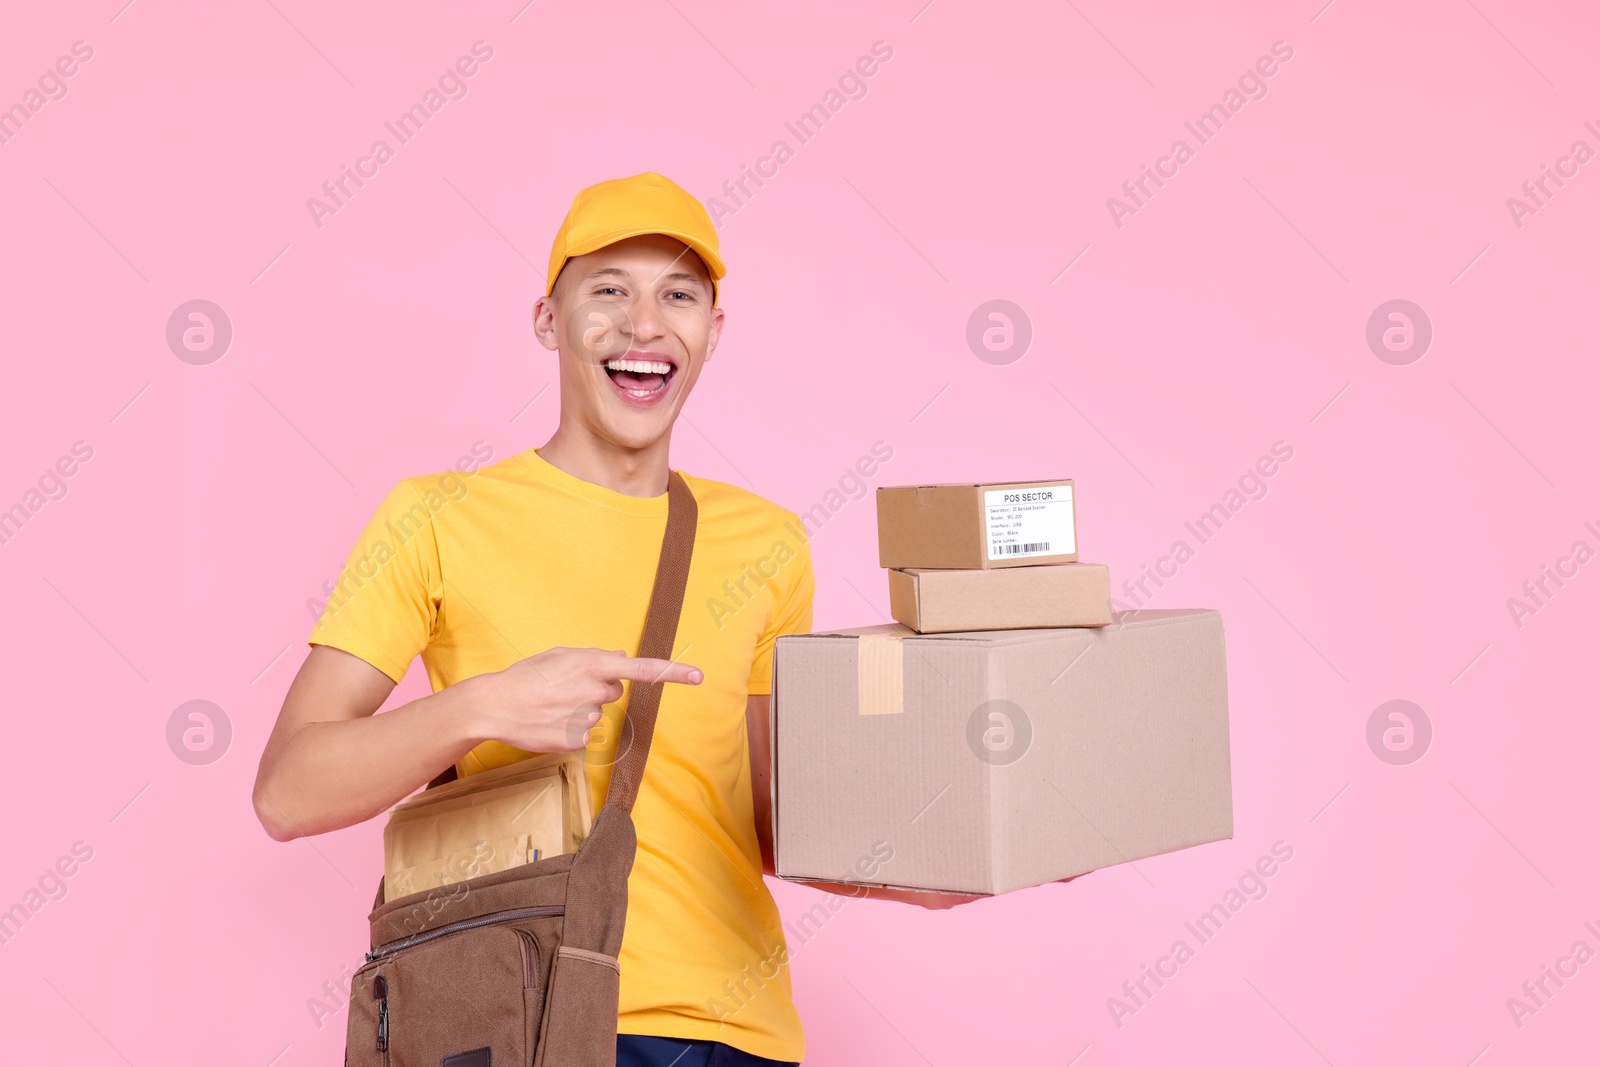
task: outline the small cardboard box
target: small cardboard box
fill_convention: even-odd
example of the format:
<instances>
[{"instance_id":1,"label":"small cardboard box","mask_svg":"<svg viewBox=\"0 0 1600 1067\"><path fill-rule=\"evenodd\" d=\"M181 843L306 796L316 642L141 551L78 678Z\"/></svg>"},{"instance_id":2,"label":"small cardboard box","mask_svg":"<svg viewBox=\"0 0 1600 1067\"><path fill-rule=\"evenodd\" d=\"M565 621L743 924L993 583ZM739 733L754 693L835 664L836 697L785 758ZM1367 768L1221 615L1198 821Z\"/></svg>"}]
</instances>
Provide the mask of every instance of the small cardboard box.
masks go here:
<instances>
[{"instance_id":1,"label":"small cardboard box","mask_svg":"<svg viewBox=\"0 0 1600 1067\"><path fill-rule=\"evenodd\" d=\"M1073 482L1069 478L1050 481L994 483L953 483L879 488L876 493L880 566L887 568L989 569L1078 560Z\"/></svg>"},{"instance_id":2,"label":"small cardboard box","mask_svg":"<svg viewBox=\"0 0 1600 1067\"><path fill-rule=\"evenodd\" d=\"M929 633L1026 628L1097 627L1112 623L1110 569L1104 564L1065 563L993 570L904 568L887 570L891 617L921 633Z\"/></svg>"},{"instance_id":3,"label":"small cardboard box","mask_svg":"<svg viewBox=\"0 0 1600 1067\"><path fill-rule=\"evenodd\" d=\"M1233 836L1223 621L1214 609L1119 611L1108 627L1016 630L920 635L894 624L779 637L772 706L774 842L778 877L983 895L996 894Z\"/></svg>"}]
</instances>

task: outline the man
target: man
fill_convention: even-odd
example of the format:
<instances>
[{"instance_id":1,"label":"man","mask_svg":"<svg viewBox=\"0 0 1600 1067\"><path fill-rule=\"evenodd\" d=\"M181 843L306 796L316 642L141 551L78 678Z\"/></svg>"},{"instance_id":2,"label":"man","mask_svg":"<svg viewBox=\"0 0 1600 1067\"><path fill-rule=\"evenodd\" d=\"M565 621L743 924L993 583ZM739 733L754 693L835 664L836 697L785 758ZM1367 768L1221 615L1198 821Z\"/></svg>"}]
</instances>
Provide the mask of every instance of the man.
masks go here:
<instances>
[{"instance_id":1,"label":"man","mask_svg":"<svg viewBox=\"0 0 1600 1067\"><path fill-rule=\"evenodd\" d=\"M804 1034L793 1004L781 920L762 875L773 873L769 812L769 703L775 638L811 629L814 580L808 544L789 531L803 529L795 514L738 487L684 475L699 504L698 532L673 662L632 658L622 651L639 643L667 513L668 448L674 422L719 341L724 321L717 288L726 271L705 208L669 179L647 172L580 191L554 241L546 292L534 305L533 325L541 345L559 354L561 418L549 442L463 476L455 472L401 480L372 516L309 639L312 649L291 686L257 774L254 808L271 837L282 840L344 828L381 814L452 764L464 776L544 752L586 750L594 809L603 801L625 708L624 682L667 681L634 817L638 838L621 961L618 1066L794 1063L804 1056ZM434 693L373 716L420 653ZM825 885L820 888L942 907L973 898Z\"/></svg>"}]
</instances>

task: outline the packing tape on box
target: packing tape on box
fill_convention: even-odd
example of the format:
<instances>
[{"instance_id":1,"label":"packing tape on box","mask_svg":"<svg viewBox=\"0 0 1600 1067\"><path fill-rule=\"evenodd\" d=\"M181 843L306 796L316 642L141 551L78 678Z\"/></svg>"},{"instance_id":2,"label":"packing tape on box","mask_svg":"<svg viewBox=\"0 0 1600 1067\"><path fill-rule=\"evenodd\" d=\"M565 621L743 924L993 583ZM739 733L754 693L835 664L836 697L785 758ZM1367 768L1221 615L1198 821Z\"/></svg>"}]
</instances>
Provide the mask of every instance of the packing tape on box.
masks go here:
<instances>
[{"instance_id":1,"label":"packing tape on box","mask_svg":"<svg viewBox=\"0 0 1600 1067\"><path fill-rule=\"evenodd\" d=\"M859 635L857 648L858 670L858 715L902 714L904 710L903 693L903 637L912 631L907 628L903 631Z\"/></svg>"}]
</instances>

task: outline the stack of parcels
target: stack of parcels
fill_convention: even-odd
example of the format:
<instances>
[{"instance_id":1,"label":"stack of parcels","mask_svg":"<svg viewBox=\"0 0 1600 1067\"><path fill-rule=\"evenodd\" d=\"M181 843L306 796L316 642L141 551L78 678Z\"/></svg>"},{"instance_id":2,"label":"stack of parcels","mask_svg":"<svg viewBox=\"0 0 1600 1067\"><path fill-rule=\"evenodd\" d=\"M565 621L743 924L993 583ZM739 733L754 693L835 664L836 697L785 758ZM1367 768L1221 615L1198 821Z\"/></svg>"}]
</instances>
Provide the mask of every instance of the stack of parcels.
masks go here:
<instances>
[{"instance_id":1,"label":"stack of parcels","mask_svg":"<svg viewBox=\"0 0 1600 1067\"><path fill-rule=\"evenodd\" d=\"M582 751L539 755L422 791L393 808L384 831L385 871L384 894L388 901L576 850L591 828L593 814Z\"/></svg>"},{"instance_id":2,"label":"stack of parcels","mask_svg":"<svg viewBox=\"0 0 1600 1067\"><path fill-rule=\"evenodd\" d=\"M1051 482L890 487L877 490L880 565L888 569L891 616L920 633L1047 627L1105 626L1112 621L1109 569L1104 565L1078 562L1075 501L1072 480Z\"/></svg>"},{"instance_id":3,"label":"stack of parcels","mask_svg":"<svg viewBox=\"0 0 1600 1067\"><path fill-rule=\"evenodd\" d=\"M978 895L998 894L1233 836L1223 628L1219 612L1206 609L1113 611L1108 567L1079 562L1073 482L1057 481L888 487L877 492L880 564L887 569L892 614L898 623L781 636L776 645L772 709L774 842L779 877Z\"/></svg>"}]
</instances>

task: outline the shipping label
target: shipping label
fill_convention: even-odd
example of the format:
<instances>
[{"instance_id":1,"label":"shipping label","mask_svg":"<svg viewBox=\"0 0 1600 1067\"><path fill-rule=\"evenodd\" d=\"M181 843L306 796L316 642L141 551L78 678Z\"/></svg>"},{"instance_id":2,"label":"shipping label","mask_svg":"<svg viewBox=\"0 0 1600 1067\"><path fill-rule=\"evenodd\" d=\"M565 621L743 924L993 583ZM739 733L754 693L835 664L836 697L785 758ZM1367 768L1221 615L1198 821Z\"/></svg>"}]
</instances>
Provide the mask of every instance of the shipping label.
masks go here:
<instances>
[{"instance_id":1,"label":"shipping label","mask_svg":"<svg viewBox=\"0 0 1600 1067\"><path fill-rule=\"evenodd\" d=\"M988 560L996 560L1076 552L1076 547L1072 492L1072 485L1057 485L984 491L984 501Z\"/></svg>"}]
</instances>

